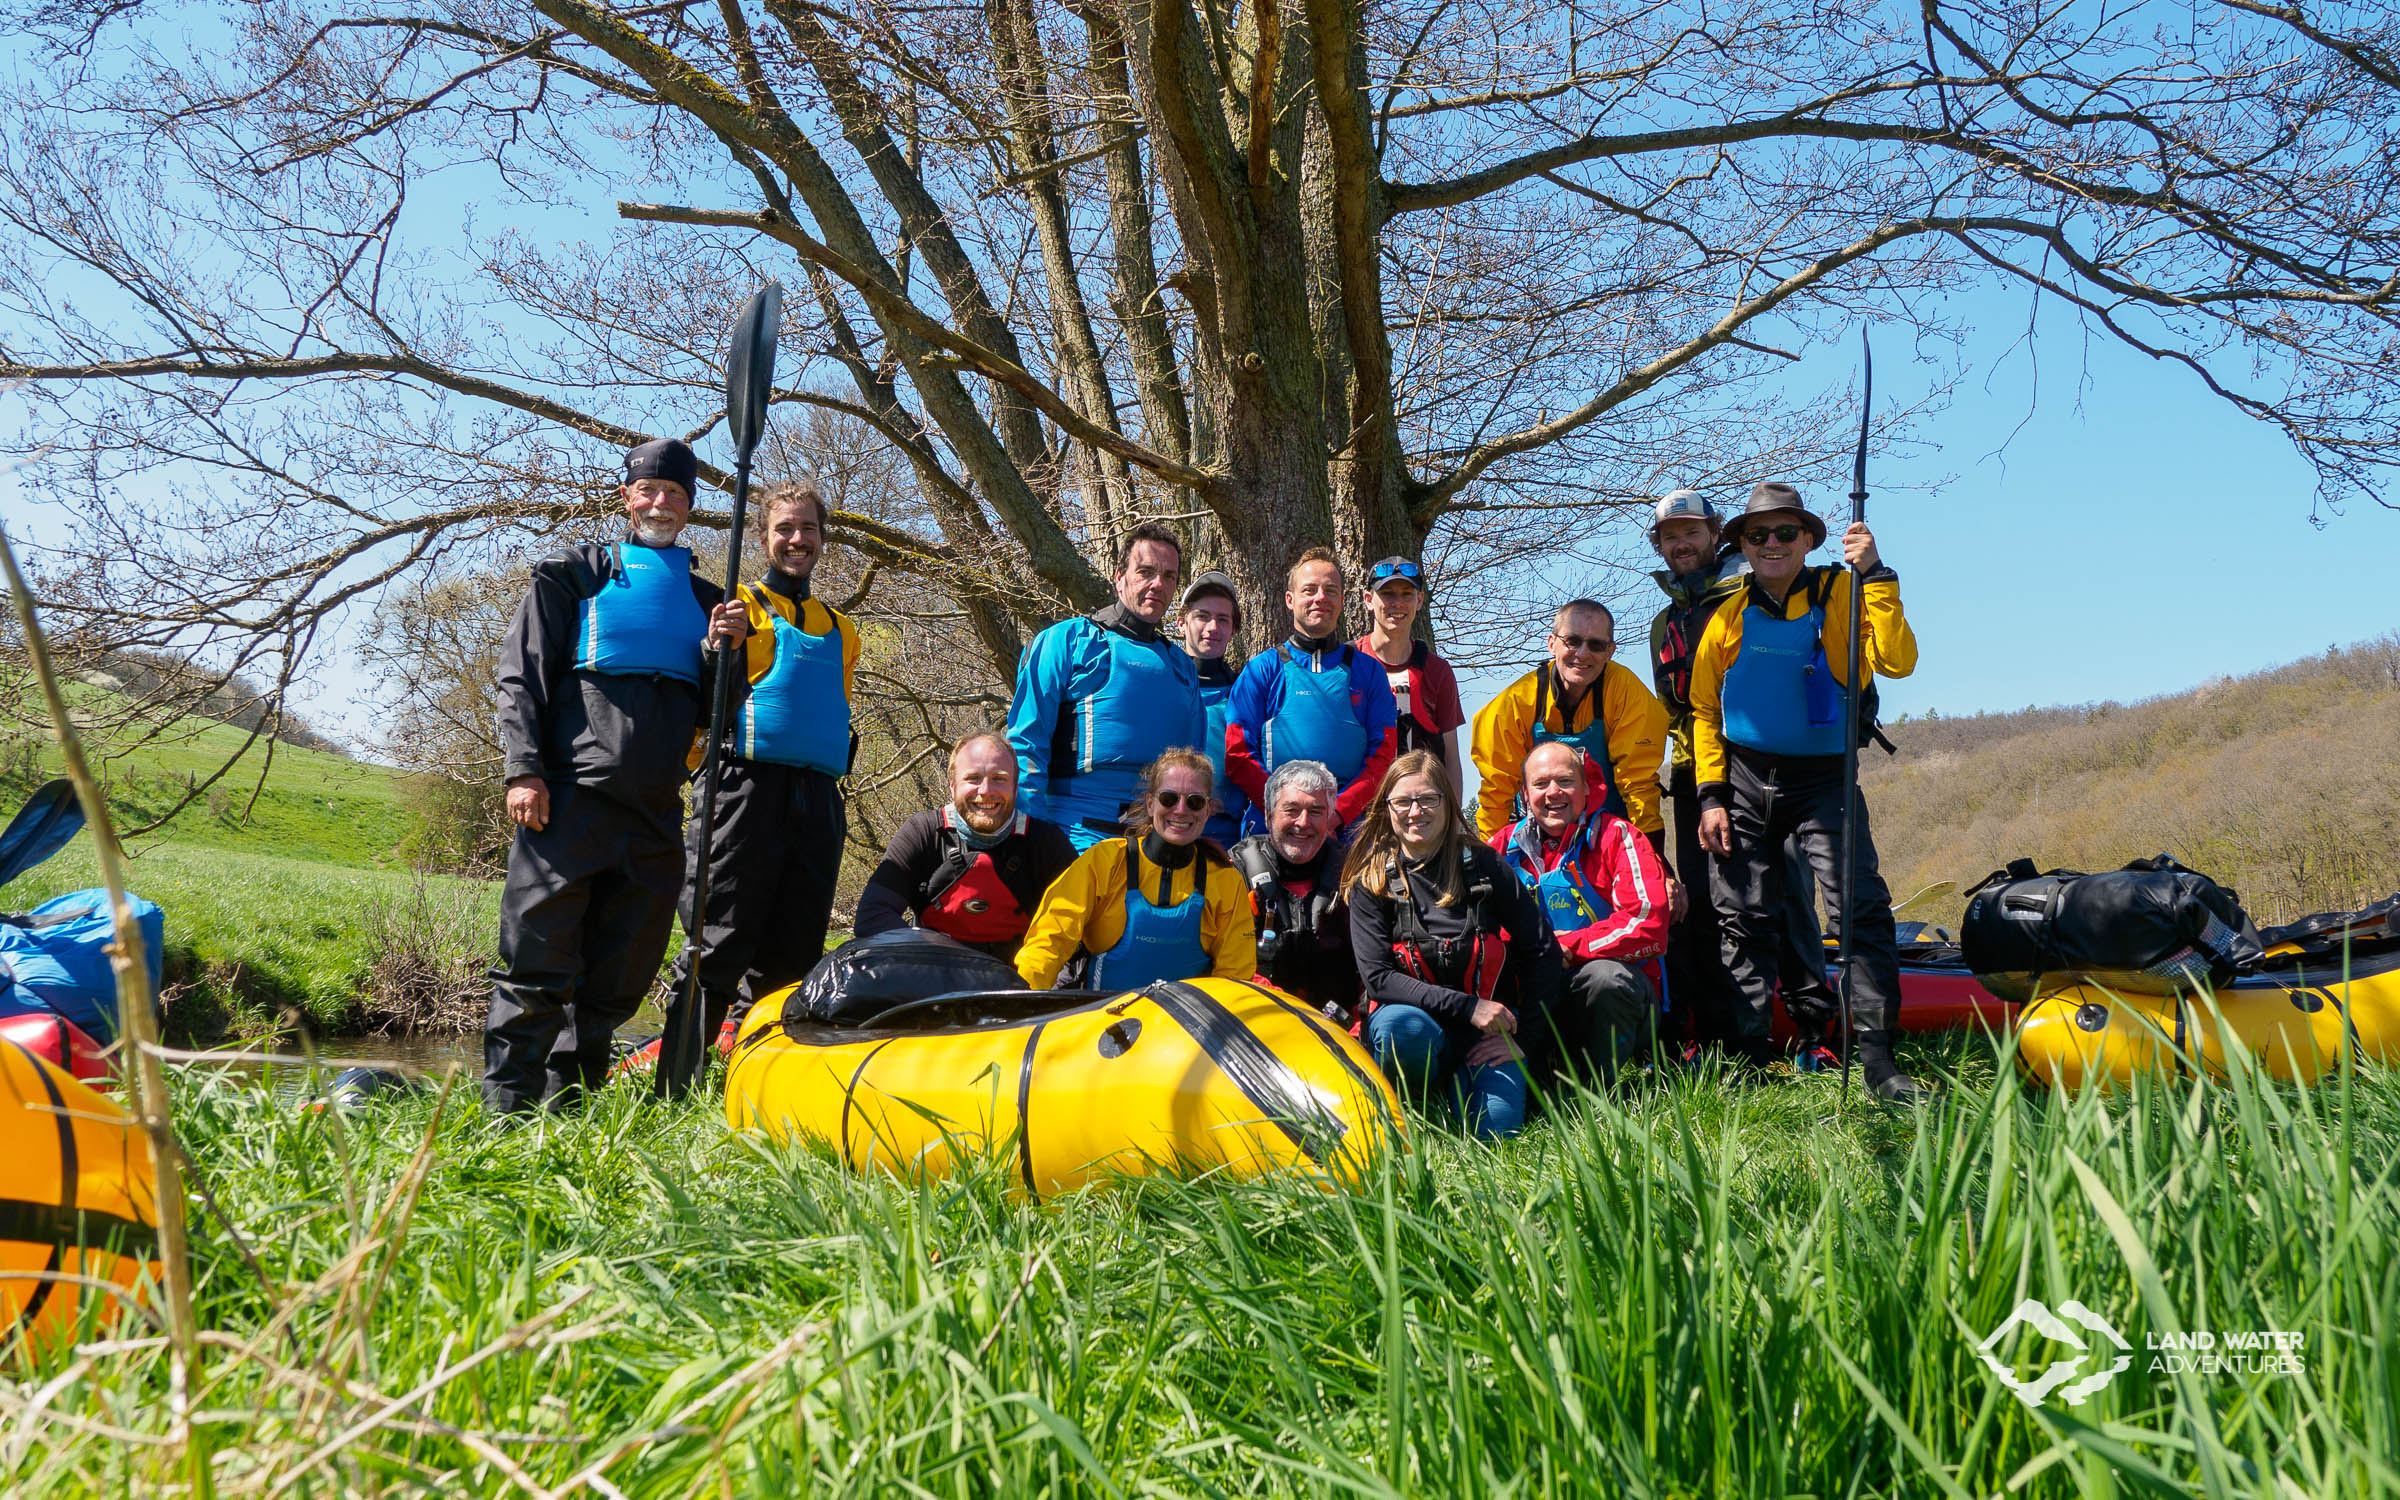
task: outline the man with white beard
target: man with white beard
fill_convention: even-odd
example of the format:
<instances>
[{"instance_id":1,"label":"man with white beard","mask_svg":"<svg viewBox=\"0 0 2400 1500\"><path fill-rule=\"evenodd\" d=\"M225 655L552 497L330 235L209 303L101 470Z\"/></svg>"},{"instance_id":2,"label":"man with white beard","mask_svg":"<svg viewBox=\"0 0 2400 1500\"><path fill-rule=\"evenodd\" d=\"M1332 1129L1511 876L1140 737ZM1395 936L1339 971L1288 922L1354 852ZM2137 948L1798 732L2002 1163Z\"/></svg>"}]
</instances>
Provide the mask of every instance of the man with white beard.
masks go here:
<instances>
[{"instance_id":1,"label":"man with white beard","mask_svg":"<svg viewBox=\"0 0 2400 1500\"><path fill-rule=\"evenodd\" d=\"M643 444L626 455L621 491L629 526L618 540L578 544L537 566L499 655L498 704L508 815L516 826L503 892L498 955L485 1034L485 1101L495 1114L567 1107L605 1077L614 1030L634 1013L659 973L682 878L683 783L708 696L713 648L747 641L746 613L693 570L691 552L679 544L697 480L697 458L685 443L667 438Z\"/></svg>"},{"instance_id":2,"label":"man with white beard","mask_svg":"<svg viewBox=\"0 0 2400 1500\"><path fill-rule=\"evenodd\" d=\"M1003 734L987 730L961 741L950 758L951 801L945 806L916 813L899 827L857 901L853 930L860 939L909 925L943 934L1012 961L1044 892L1077 857L1065 830L1018 809L1016 755Z\"/></svg>"}]
</instances>

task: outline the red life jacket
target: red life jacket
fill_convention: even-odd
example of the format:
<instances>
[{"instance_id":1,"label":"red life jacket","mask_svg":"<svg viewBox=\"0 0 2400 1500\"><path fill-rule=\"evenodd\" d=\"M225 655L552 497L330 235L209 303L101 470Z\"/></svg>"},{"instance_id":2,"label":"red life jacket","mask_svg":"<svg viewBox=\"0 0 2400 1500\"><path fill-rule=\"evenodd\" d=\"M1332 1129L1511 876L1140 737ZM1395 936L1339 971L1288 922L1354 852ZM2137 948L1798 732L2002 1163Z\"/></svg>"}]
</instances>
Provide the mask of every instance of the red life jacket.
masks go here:
<instances>
[{"instance_id":1,"label":"red life jacket","mask_svg":"<svg viewBox=\"0 0 2400 1500\"><path fill-rule=\"evenodd\" d=\"M919 925L970 944L1000 944L1022 939L1031 918L1003 878L991 851L968 852L954 827L945 823L943 862L929 882ZM1018 813L1011 837L1023 836L1026 826L1026 814Z\"/></svg>"},{"instance_id":2,"label":"red life jacket","mask_svg":"<svg viewBox=\"0 0 2400 1500\"><path fill-rule=\"evenodd\" d=\"M1470 846L1461 846L1461 862L1469 904L1469 931L1459 938L1435 939L1424 925L1398 859L1390 861L1386 888L1400 893L1395 903L1393 952L1402 969L1424 982L1464 990L1480 1000L1493 1000L1507 960L1508 939L1494 883L1477 875Z\"/></svg>"}]
</instances>

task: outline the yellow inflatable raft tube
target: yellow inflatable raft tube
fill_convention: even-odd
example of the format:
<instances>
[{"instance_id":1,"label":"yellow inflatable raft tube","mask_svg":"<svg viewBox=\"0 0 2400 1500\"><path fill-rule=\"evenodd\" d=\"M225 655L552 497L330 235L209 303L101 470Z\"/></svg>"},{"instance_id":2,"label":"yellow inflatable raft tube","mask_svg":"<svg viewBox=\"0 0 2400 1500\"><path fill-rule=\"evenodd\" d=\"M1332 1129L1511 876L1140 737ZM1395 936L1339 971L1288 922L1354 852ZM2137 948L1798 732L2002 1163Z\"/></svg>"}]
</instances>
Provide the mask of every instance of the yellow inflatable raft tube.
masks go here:
<instances>
[{"instance_id":1,"label":"yellow inflatable raft tube","mask_svg":"<svg viewBox=\"0 0 2400 1500\"><path fill-rule=\"evenodd\" d=\"M1116 1175L1295 1173L1325 1182L1354 1182L1394 1140L1400 1107L1377 1066L1354 1039L1315 1010L1266 985L1207 978L1116 994L1059 991L932 998L861 1026L787 1022L780 994L756 1004L735 1045L725 1089L732 1126L828 1144L851 1166L940 1177L969 1157L1004 1153L1022 1190L1038 1199Z\"/></svg>"},{"instance_id":2,"label":"yellow inflatable raft tube","mask_svg":"<svg viewBox=\"0 0 2400 1500\"><path fill-rule=\"evenodd\" d=\"M105 1325L121 1310L124 1298L91 1283L130 1289L155 1267L155 1190L149 1140L116 1104L49 1062L12 1043L0 1042L0 1347L21 1353L75 1334L88 1301L96 1320Z\"/></svg>"},{"instance_id":3,"label":"yellow inflatable raft tube","mask_svg":"<svg viewBox=\"0 0 2400 1500\"><path fill-rule=\"evenodd\" d=\"M2311 1085L2338 1071L2345 1050L2364 1063L2400 1064L2400 953L2362 954L2346 965L2314 955L2296 962L2293 950L2270 953L2267 966L2211 993L2141 993L2097 976L2057 976L2045 979L2023 1011L2016 1033L2019 1069L2034 1084L2123 1086L2138 1071L2164 1077L2199 1074L2222 1078L2229 1072L2228 1031L2255 1065L2276 1079Z\"/></svg>"}]
</instances>

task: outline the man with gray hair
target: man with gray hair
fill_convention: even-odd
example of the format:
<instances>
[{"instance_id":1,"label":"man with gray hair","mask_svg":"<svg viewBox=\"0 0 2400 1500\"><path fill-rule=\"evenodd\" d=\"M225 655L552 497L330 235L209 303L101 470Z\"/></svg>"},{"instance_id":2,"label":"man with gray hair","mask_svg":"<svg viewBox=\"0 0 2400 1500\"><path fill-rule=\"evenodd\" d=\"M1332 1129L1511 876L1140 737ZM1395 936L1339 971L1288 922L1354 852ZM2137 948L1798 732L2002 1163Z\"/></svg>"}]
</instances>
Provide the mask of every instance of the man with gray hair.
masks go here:
<instances>
[{"instance_id":1,"label":"man with gray hair","mask_svg":"<svg viewBox=\"0 0 2400 1500\"><path fill-rule=\"evenodd\" d=\"M1351 942L1347 909L1339 894L1340 851L1334 840L1339 784L1328 766L1310 759L1280 764L1266 779L1263 803L1268 831L1235 844L1230 856L1249 887L1257 930L1259 971L1272 985L1320 1008L1329 1018L1350 1025L1361 988Z\"/></svg>"}]
</instances>

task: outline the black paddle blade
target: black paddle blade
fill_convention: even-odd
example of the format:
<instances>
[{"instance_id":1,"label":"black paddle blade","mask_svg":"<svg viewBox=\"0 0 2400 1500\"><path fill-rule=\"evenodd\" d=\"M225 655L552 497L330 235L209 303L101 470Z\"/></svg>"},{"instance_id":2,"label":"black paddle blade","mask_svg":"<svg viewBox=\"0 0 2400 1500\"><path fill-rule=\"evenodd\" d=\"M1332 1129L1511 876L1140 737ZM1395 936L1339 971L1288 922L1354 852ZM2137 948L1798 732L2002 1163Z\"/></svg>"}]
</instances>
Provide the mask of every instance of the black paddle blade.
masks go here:
<instances>
[{"instance_id":1,"label":"black paddle blade","mask_svg":"<svg viewBox=\"0 0 2400 1500\"><path fill-rule=\"evenodd\" d=\"M62 777L38 787L0 836L0 885L4 885L53 856L85 825L85 815L71 783Z\"/></svg>"},{"instance_id":2,"label":"black paddle blade","mask_svg":"<svg viewBox=\"0 0 2400 1500\"><path fill-rule=\"evenodd\" d=\"M769 281L745 302L732 327L726 379L728 429L737 453L737 464L747 464L764 434L766 412L774 374L776 340L779 329L782 292L779 282Z\"/></svg>"}]
</instances>

